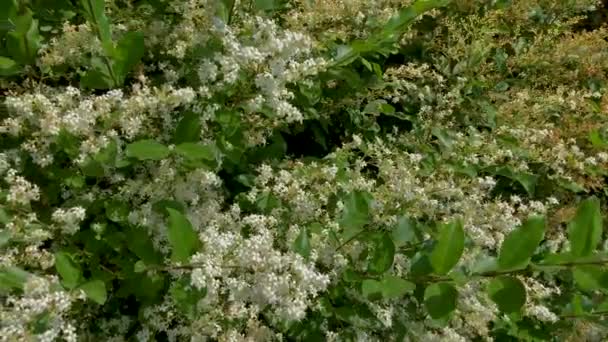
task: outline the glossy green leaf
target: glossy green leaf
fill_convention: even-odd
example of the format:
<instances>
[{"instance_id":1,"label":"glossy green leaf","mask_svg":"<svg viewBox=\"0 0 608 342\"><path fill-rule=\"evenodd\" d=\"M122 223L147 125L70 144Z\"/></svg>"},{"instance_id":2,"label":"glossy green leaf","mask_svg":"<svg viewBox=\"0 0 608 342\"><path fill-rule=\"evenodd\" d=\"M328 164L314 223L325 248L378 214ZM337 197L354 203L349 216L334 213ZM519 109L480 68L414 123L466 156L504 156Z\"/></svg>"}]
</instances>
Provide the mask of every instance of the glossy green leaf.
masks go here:
<instances>
[{"instance_id":1,"label":"glossy green leaf","mask_svg":"<svg viewBox=\"0 0 608 342\"><path fill-rule=\"evenodd\" d=\"M392 238L396 246L399 247L416 241L416 222L412 219L408 217L404 216L399 218L397 225L393 229L392 234Z\"/></svg>"},{"instance_id":2,"label":"glossy green leaf","mask_svg":"<svg viewBox=\"0 0 608 342\"><path fill-rule=\"evenodd\" d=\"M580 203L575 216L568 226L568 237L570 244L570 250L573 256L587 256L593 253L601 239L602 231L602 219L599 200L595 197L590 197Z\"/></svg>"},{"instance_id":3,"label":"glossy green leaf","mask_svg":"<svg viewBox=\"0 0 608 342\"><path fill-rule=\"evenodd\" d=\"M182 156L188 159L195 160L208 160L210 161L215 159L215 150L213 146L209 145L205 145L197 143L186 142L176 146L175 151Z\"/></svg>"},{"instance_id":4,"label":"glossy green leaf","mask_svg":"<svg viewBox=\"0 0 608 342\"><path fill-rule=\"evenodd\" d=\"M345 234L344 238L347 239L354 234L356 234L369 220L369 209L372 201L372 197L369 193L362 191L353 191L347 195L343 202L344 202L344 207L342 216L339 222L341 226L343 226L345 230Z\"/></svg>"},{"instance_id":5,"label":"glossy green leaf","mask_svg":"<svg viewBox=\"0 0 608 342\"><path fill-rule=\"evenodd\" d=\"M107 293L105 285L103 281L99 280L94 280L84 283L78 287L83 290L88 298L92 300L98 304L103 305L107 299Z\"/></svg>"},{"instance_id":6,"label":"glossy green leaf","mask_svg":"<svg viewBox=\"0 0 608 342\"><path fill-rule=\"evenodd\" d=\"M465 235L461 221L458 220L453 222L442 224L439 229L439 236L437 244L436 244L430 257L431 264L436 273L441 275L446 274L457 264L463 252Z\"/></svg>"},{"instance_id":7,"label":"glossy green leaf","mask_svg":"<svg viewBox=\"0 0 608 342\"><path fill-rule=\"evenodd\" d=\"M9 76L14 75L19 73L21 68L18 64L18 63L11 59L6 57L0 56L0 76Z\"/></svg>"},{"instance_id":8,"label":"glossy green leaf","mask_svg":"<svg viewBox=\"0 0 608 342\"><path fill-rule=\"evenodd\" d=\"M409 25L420 15L435 8L444 6L448 4L451 0L417 0L407 7L402 8L398 13L391 17L391 18L385 26L383 32L385 36L389 36L397 32L400 32Z\"/></svg>"},{"instance_id":9,"label":"glossy green leaf","mask_svg":"<svg viewBox=\"0 0 608 342\"><path fill-rule=\"evenodd\" d=\"M368 271L372 273L380 274L385 272L390 269L392 265L394 260L395 250L395 246L388 233L383 233L380 237L373 240L373 249L368 266Z\"/></svg>"},{"instance_id":10,"label":"glossy green leaf","mask_svg":"<svg viewBox=\"0 0 608 342\"><path fill-rule=\"evenodd\" d=\"M147 267L144 261L140 260L134 264L134 272L137 273L142 273L146 271L147 269Z\"/></svg>"},{"instance_id":11,"label":"glossy green leaf","mask_svg":"<svg viewBox=\"0 0 608 342\"><path fill-rule=\"evenodd\" d=\"M545 227L545 221L544 217L538 216L532 216L525 221L522 225L507 235L501 246L498 258L498 263L501 269L509 269L522 268L526 267L530 259L538 246L544 237Z\"/></svg>"},{"instance_id":12,"label":"glossy green leaf","mask_svg":"<svg viewBox=\"0 0 608 342\"><path fill-rule=\"evenodd\" d=\"M381 281L382 296L386 299L392 299L401 297L408 293L411 293L415 290L416 286L415 284L411 282L396 276L390 275L385 275Z\"/></svg>"},{"instance_id":13,"label":"glossy green leaf","mask_svg":"<svg viewBox=\"0 0 608 342\"><path fill-rule=\"evenodd\" d=\"M24 64L30 64L34 63L36 57L42 40L42 38L39 34L38 25L38 20L33 19L32 14L28 12L20 16L15 20L16 27L13 31L8 33L6 37L6 47L9 53L17 63Z\"/></svg>"},{"instance_id":14,"label":"glossy green leaf","mask_svg":"<svg viewBox=\"0 0 608 342\"><path fill-rule=\"evenodd\" d=\"M594 265L580 265L572 269L572 274L577 286L582 290L587 291L591 291L608 288L608 272L600 266Z\"/></svg>"},{"instance_id":15,"label":"glossy green leaf","mask_svg":"<svg viewBox=\"0 0 608 342\"><path fill-rule=\"evenodd\" d=\"M105 13L105 0L80 0L81 5L84 10L86 18L94 28L96 34L101 42L106 55L108 56L112 56L114 52L114 46L113 46L111 29L109 21Z\"/></svg>"},{"instance_id":16,"label":"glossy green leaf","mask_svg":"<svg viewBox=\"0 0 608 342\"><path fill-rule=\"evenodd\" d=\"M166 158L169 156L170 152L169 148L164 145L157 142L153 140L140 140L126 146L126 156L134 158L141 160L161 160Z\"/></svg>"},{"instance_id":17,"label":"glossy green leaf","mask_svg":"<svg viewBox=\"0 0 608 342\"><path fill-rule=\"evenodd\" d=\"M198 237L191 224L185 215L184 215L178 211L168 207L169 216L168 237L172 253L171 260L179 262L184 262L188 261L189 257L194 254L199 245Z\"/></svg>"},{"instance_id":18,"label":"glossy green leaf","mask_svg":"<svg viewBox=\"0 0 608 342\"><path fill-rule=\"evenodd\" d=\"M509 276L499 276L491 280L487 287L487 291L490 298L497 304L500 311L506 313L519 312L521 308L526 302L526 291L525 287L519 279Z\"/></svg>"},{"instance_id":19,"label":"glossy green leaf","mask_svg":"<svg viewBox=\"0 0 608 342\"><path fill-rule=\"evenodd\" d=\"M107 218L111 221L119 223L127 220L130 210L128 204L125 202L117 200L109 200L104 203L105 214Z\"/></svg>"},{"instance_id":20,"label":"glossy green leaf","mask_svg":"<svg viewBox=\"0 0 608 342\"><path fill-rule=\"evenodd\" d=\"M280 7L280 3L279 0L254 0L255 7L257 10L264 11L271 11L276 10Z\"/></svg>"},{"instance_id":21,"label":"glossy green leaf","mask_svg":"<svg viewBox=\"0 0 608 342\"><path fill-rule=\"evenodd\" d=\"M188 112L183 115L176 128L173 139L174 143L179 144L187 142L196 142L200 140L201 131L201 127L200 116L192 112Z\"/></svg>"},{"instance_id":22,"label":"glossy green leaf","mask_svg":"<svg viewBox=\"0 0 608 342\"><path fill-rule=\"evenodd\" d=\"M304 228L301 229L299 234L295 240L293 244L293 247L294 251L301 255L305 258L309 257L311 252L311 248L308 230L305 226Z\"/></svg>"},{"instance_id":23,"label":"glossy green leaf","mask_svg":"<svg viewBox=\"0 0 608 342\"><path fill-rule=\"evenodd\" d=\"M456 307L456 302L458 295L456 288L448 283L435 283L430 285L425 289L424 298L424 306L431 317L435 319L440 319L450 314Z\"/></svg>"},{"instance_id":24,"label":"glossy green leaf","mask_svg":"<svg viewBox=\"0 0 608 342\"><path fill-rule=\"evenodd\" d=\"M11 238L11 234L9 231L5 230L0 230L0 248L8 244Z\"/></svg>"},{"instance_id":25,"label":"glossy green leaf","mask_svg":"<svg viewBox=\"0 0 608 342\"><path fill-rule=\"evenodd\" d=\"M119 40L114 53L114 65L113 69L116 74L117 81L121 84L123 83L128 73L136 66L144 55L145 50L144 35L140 32L128 32Z\"/></svg>"},{"instance_id":26,"label":"glossy green leaf","mask_svg":"<svg viewBox=\"0 0 608 342\"><path fill-rule=\"evenodd\" d=\"M11 218L10 219L9 215L6 210L2 207L0 207L0 225L4 225L10 222Z\"/></svg>"},{"instance_id":27,"label":"glossy green leaf","mask_svg":"<svg viewBox=\"0 0 608 342\"><path fill-rule=\"evenodd\" d=\"M375 300L380 298L382 294L382 285L379 281L372 279L367 279L361 282L361 289L362 295L366 298L371 300Z\"/></svg>"},{"instance_id":28,"label":"glossy green leaf","mask_svg":"<svg viewBox=\"0 0 608 342\"><path fill-rule=\"evenodd\" d=\"M106 72L107 67L103 67L102 69L97 69L97 68L89 70L81 77L80 82L81 87L85 88L96 89L112 89L115 85L109 72Z\"/></svg>"},{"instance_id":29,"label":"glossy green leaf","mask_svg":"<svg viewBox=\"0 0 608 342\"><path fill-rule=\"evenodd\" d=\"M0 267L0 294L2 290L7 291L14 289L23 289L23 286L28 279L32 275L19 267L7 266L9 267Z\"/></svg>"},{"instance_id":30,"label":"glossy green leaf","mask_svg":"<svg viewBox=\"0 0 608 342\"><path fill-rule=\"evenodd\" d=\"M55 255L55 267L58 273L61 277L62 283L66 288L71 289L75 288L79 283L82 277L82 272L78 264L74 261L70 255L64 252L57 252Z\"/></svg>"}]
</instances>

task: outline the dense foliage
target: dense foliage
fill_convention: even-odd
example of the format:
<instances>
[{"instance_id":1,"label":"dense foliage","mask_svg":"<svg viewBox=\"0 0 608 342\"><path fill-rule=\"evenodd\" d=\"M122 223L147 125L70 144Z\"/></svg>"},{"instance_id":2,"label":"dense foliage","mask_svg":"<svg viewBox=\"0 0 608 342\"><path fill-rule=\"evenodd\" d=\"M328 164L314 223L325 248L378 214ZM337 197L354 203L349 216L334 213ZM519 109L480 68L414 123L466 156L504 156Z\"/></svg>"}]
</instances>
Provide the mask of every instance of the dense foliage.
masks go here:
<instances>
[{"instance_id":1,"label":"dense foliage","mask_svg":"<svg viewBox=\"0 0 608 342\"><path fill-rule=\"evenodd\" d=\"M487 341L600 341L608 339L608 240L603 228L608 198L608 35L602 3L591 0L0 0L0 340L5 341Z\"/></svg>"}]
</instances>

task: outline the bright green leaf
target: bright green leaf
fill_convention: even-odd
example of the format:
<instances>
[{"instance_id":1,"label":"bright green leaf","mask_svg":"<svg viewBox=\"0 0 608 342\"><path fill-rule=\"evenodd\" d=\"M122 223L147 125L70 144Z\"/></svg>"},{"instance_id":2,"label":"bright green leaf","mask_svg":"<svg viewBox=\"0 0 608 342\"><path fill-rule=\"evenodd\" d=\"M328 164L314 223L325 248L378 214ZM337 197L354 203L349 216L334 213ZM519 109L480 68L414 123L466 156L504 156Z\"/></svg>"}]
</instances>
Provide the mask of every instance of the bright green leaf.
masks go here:
<instances>
[{"instance_id":1,"label":"bright green leaf","mask_svg":"<svg viewBox=\"0 0 608 342\"><path fill-rule=\"evenodd\" d=\"M11 237L11 233L9 231L5 230L1 230L0 233L0 247L2 247L8 243L9 243Z\"/></svg>"},{"instance_id":2,"label":"bright green leaf","mask_svg":"<svg viewBox=\"0 0 608 342\"><path fill-rule=\"evenodd\" d=\"M177 125L173 138L174 143L179 144L187 142L196 142L200 140L201 128L200 116L193 112L185 113Z\"/></svg>"},{"instance_id":3,"label":"bright green leaf","mask_svg":"<svg viewBox=\"0 0 608 342\"><path fill-rule=\"evenodd\" d=\"M169 148L153 140L140 140L126 146L126 156L134 158L141 160L161 160L166 158L169 156L170 152Z\"/></svg>"},{"instance_id":4,"label":"bright green leaf","mask_svg":"<svg viewBox=\"0 0 608 342\"><path fill-rule=\"evenodd\" d=\"M112 36L110 24L104 10L105 4L105 0L80 0L81 4L85 12L86 18L95 29L97 35L107 56L112 56L114 52L114 48L112 40Z\"/></svg>"},{"instance_id":5,"label":"bright green leaf","mask_svg":"<svg viewBox=\"0 0 608 342\"><path fill-rule=\"evenodd\" d=\"M98 304L103 305L107 299L107 294L105 285L103 281L99 280L94 280L84 283L78 287L84 291L88 298L92 300Z\"/></svg>"},{"instance_id":6,"label":"bright green leaf","mask_svg":"<svg viewBox=\"0 0 608 342\"><path fill-rule=\"evenodd\" d=\"M138 260L134 265L134 272L137 273L141 273L146 271L147 267L143 260Z\"/></svg>"},{"instance_id":7,"label":"bright green leaf","mask_svg":"<svg viewBox=\"0 0 608 342\"><path fill-rule=\"evenodd\" d=\"M114 53L114 65L113 69L116 74L117 79L120 84L123 83L127 75L139 62L144 55L145 50L144 39L144 35L140 32L128 32L119 40Z\"/></svg>"},{"instance_id":8,"label":"bright green leaf","mask_svg":"<svg viewBox=\"0 0 608 342\"><path fill-rule=\"evenodd\" d=\"M105 212L108 219L114 222L124 222L127 220L130 210L128 204L124 202L117 200L109 200L104 203Z\"/></svg>"},{"instance_id":9,"label":"bright green leaf","mask_svg":"<svg viewBox=\"0 0 608 342\"><path fill-rule=\"evenodd\" d=\"M491 299L497 304L500 311L506 313L519 312L521 308L526 302L526 289L519 279L509 276L499 276L491 280L487 287L487 291Z\"/></svg>"},{"instance_id":10,"label":"bright green leaf","mask_svg":"<svg viewBox=\"0 0 608 342\"><path fill-rule=\"evenodd\" d=\"M306 227L302 228L299 234L295 240L293 244L293 248L297 253L301 255L305 258L307 258L310 256L311 248L309 237L308 229Z\"/></svg>"},{"instance_id":11,"label":"bright green leaf","mask_svg":"<svg viewBox=\"0 0 608 342\"><path fill-rule=\"evenodd\" d=\"M416 241L416 223L413 219L403 216L399 218L396 226L393 229L392 234L392 238L396 246L399 247Z\"/></svg>"},{"instance_id":12,"label":"bright green leaf","mask_svg":"<svg viewBox=\"0 0 608 342\"><path fill-rule=\"evenodd\" d=\"M205 145L197 143L186 142L176 146L175 151L179 154L188 159L194 160L198 160L202 159L211 161L215 159L215 149L210 145Z\"/></svg>"},{"instance_id":13,"label":"bright green leaf","mask_svg":"<svg viewBox=\"0 0 608 342\"><path fill-rule=\"evenodd\" d=\"M366 279L361 283L361 287L362 295L366 298L371 300L378 299L381 297L382 291L382 285L379 281L372 279Z\"/></svg>"},{"instance_id":14,"label":"bright green leaf","mask_svg":"<svg viewBox=\"0 0 608 342\"><path fill-rule=\"evenodd\" d=\"M199 244L198 236L197 235L188 219L180 212L171 208L167 208L169 215L168 237L172 250L172 255L171 257L173 261L184 262L188 261L189 257L194 254Z\"/></svg>"},{"instance_id":15,"label":"bright green leaf","mask_svg":"<svg viewBox=\"0 0 608 342\"><path fill-rule=\"evenodd\" d=\"M457 264L463 252L465 235L461 220L455 221L441 225L437 244L436 244L430 257L431 264L436 273L441 275L446 274Z\"/></svg>"},{"instance_id":16,"label":"bright green leaf","mask_svg":"<svg viewBox=\"0 0 608 342\"><path fill-rule=\"evenodd\" d=\"M581 290L588 291L592 291L597 290L608 287L608 272L601 267L596 265L582 265L580 266L576 266L572 271L573 277L577 285Z\"/></svg>"},{"instance_id":17,"label":"bright green leaf","mask_svg":"<svg viewBox=\"0 0 608 342\"><path fill-rule=\"evenodd\" d=\"M358 232L364 225L368 223L369 217L369 208L372 201L372 197L369 193L361 191L354 191L349 193L344 200L344 208L342 216L340 220L340 225L344 227L346 236L343 237L347 239Z\"/></svg>"},{"instance_id":18,"label":"bright green leaf","mask_svg":"<svg viewBox=\"0 0 608 342\"><path fill-rule=\"evenodd\" d=\"M368 271L377 274L381 274L389 270L392 265L394 260L395 250L395 246L391 238L387 233L383 233L380 237L373 240L374 245L370 260L368 266Z\"/></svg>"},{"instance_id":19,"label":"bright green leaf","mask_svg":"<svg viewBox=\"0 0 608 342\"><path fill-rule=\"evenodd\" d=\"M57 252L55 255L55 267L58 273L61 277L63 285L68 289L72 289L76 287L80 281L82 276L82 272L78 264L74 261L70 255L64 252Z\"/></svg>"},{"instance_id":20,"label":"bright green leaf","mask_svg":"<svg viewBox=\"0 0 608 342\"><path fill-rule=\"evenodd\" d=\"M31 275L31 274L21 269L21 268L9 266L10 267L0 267L0 290L23 289L23 286L28 279Z\"/></svg>"},{"instance_id":21,"label":"bright green leaf","mask_svg":"<svg viewBox=\"0 0 608 342\"><path fill-rule=\"evenodd\" d=\"M20 67L15 61L11 59L6 57L0 56L0 76L9 76L17 74L20 72Z\"/></svg>"},{"instance_id":22,"label":"bright green leaf","mask_svg":"<svg viewBox=\"0 0 608 342\"><path fill-rule=\"evenodd\" d=\"M456 302L458 295L456 288L448 283L435 283L430 285L425 289L424 298L424 305L430 316L435 319L440 319L450 314L456 307Z\"/></svg>"},{"instance_id":23,"label":"bright green leaf","mask_svg":"<svg viewBox=\"0 0 608 342\"><path fill-rule=\"evenodd\" d=\"M527 266L529 260L544 237L545 225L545 221L543 217L539 216L532 216L525 221L521 226L517 228L507 235L501 246L498 258L498 263L501 269L506 269L523 268Z\"/></svg>"},{"instance_id":24,"label":"bright green leaf","mask_svg":"<svg viewBox=\"0 0 608 342\"><path fill-rule=\"evenodd\" d=\"M575 216L568 226L568 237L570 244L570 249L573 256L588 256L594 251L601 239L602 231L602 219L599 200L595 197L590 197L580 203Z\"/></svg>"},{"instance_id":25,"label":"bright green leaf","mask_svg":"<svg viewBox=\"0 0 608 342\"><path fill-rule=\"evenodd\" d=\"M416 287L414 283L392 275L385 275L381 281L382 294L385 299L389 299L398 298L408 293L412 293Z\"/></svg>"},{"instance_id":26,"label":"bright green leaf","mask_svg":"<svg viewBox=\"0 0 608 342\"><path fill-rule=\"evenodd\" d=\"M8 214L4 208L0 207L0 224L4 225L10 222L11 219L10 218Z\"/></svg>"},{"instance_id":27,"label":"bright green leaf","mask_svg":"<svg viewBox=\"0 0 608 342\"><path fill-rule=\"evenodd\" d=\"M254 0L255 8L260 11L271 11L276 10L279 8L280 4L279 0Z\"/></svg>"},{"instance_id":28,"label":"bright green leaf","mask_svg":"<svg viewBox=\"0 0 608 342\"><path fill-rule=\"evenodd\" d=\"M35 60L42 39L39 34L38 25L38 21L33 18L31 11L29 11L15 19L16 28L7 34L6 39L6 46L9 53L15 61L21 64L32 64Z\"/></svg>"}]
</instances>

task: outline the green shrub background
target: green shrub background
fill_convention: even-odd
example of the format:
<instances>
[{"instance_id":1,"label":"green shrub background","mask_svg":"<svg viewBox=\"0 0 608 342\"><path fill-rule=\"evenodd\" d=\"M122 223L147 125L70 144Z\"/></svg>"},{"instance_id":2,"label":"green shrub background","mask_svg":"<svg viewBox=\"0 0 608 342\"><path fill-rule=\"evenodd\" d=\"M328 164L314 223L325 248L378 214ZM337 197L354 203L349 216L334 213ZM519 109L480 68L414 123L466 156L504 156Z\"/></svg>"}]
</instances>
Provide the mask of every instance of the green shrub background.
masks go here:
<instances>
[{"instance_id":1,"label":"green shrub background","mask_svg":"<svg viewBox=\"0 0 608 342\"><path fill-rule=\"evenodd\" d=\"M603 228L608 198L608 31L604 3L589 0L0 0L0 341L604 341L608 336L608 246Z\"/></svg>"}]
</instances>

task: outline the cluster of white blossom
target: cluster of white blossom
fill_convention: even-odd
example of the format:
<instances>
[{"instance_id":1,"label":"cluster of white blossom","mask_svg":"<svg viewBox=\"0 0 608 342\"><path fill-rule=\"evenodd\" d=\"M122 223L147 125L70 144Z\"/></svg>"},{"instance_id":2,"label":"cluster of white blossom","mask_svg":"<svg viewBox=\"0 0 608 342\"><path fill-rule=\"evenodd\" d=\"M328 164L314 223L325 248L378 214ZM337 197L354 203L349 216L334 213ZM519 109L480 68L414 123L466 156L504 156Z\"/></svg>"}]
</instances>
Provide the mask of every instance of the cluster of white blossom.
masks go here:
<instances>
[{"instance_id":1,"label":"cluster of white blossom","mask_svg":"<svg viewBox=\"0 0 608 342\"><path fill-rule=\"evenodd\" d=\"M34 276L30 276L25 284L22 296L9 296L0 308L0 341L21 341L25 340L52 341L59 339L74 342L78 340L74 323L68 319L72 305L76 302L85 298L83 292L68 293L58 289L57 278L46 278ZM32 333L31 324L39 325L38 333Z\"/></svg>"},{"instance_id":2,"label":"cluster of white blossom","mask_svg":"<svg viewBox=\"0 0 608 342\"><path fill-rule=\"evenodd\" d=\"M77 232L80 228L80 223L85 219L86 215L86 210L81 207L74 207L67 209L59 208L55 210L52 214L51 218L58 226L60 230L67 234L73 234Z\"/></svg>"},{"instance_id":3,"label":"cluster of white blossom","mask_svg":"<svg viewBox=\"0 0 608 342\"><path fill-rule=\"evenodd\" d=\"M40 191L37 185L33 184L28 181L23 177L18 175L16 169L9 169L6 173L4 179L9 186L7 198L7 201L12 204L19 205L29 205L33 201L37 201L40 197Z\"/></svg>"},{"instance_id":4,"label":"cluster of white blossom","mask_svg":"<svg viewBox=\"0 0 608 342\"><path fill-rule=\"evenodd\" d=\"M203 250L192 257L192 263L199 266L192 273L192 285L198 288L206 288L205 305L211 308L220 305L221 301L257 310L270 306L271 310L280 318L286 320L299 320L303 318L307 309L311 304L311 300L329 284L329 278L314 268L314 260L305 261L299 254L281 252L276 246L280 242L275 218L256 215L243 217L240 222L234 222L229 226L223 227L213 223L203 229L200 238L204 245ZM250 229L248 238L243 238L242 229Z\"/></svg>"}]
</instances>

